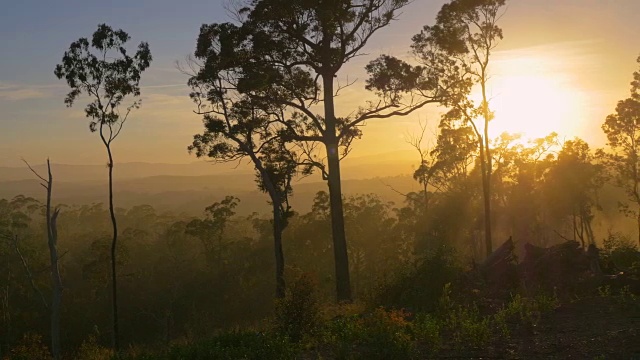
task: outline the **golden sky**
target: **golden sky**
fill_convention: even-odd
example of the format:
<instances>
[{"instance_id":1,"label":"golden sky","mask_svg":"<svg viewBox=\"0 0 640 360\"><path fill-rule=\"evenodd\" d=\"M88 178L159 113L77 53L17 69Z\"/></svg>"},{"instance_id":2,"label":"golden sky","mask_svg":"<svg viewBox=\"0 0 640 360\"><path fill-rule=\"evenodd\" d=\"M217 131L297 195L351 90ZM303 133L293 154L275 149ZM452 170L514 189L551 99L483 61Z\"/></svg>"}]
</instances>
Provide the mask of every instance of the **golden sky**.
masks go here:
<instances>
[{"instance_id":1,"label":"golden sky","mask_svg":"<svg viewBox=\"0 0 640 360\"><path fill-rule=\"evenodd\" d=\"M0 41L7 42L10 55L0 61L0 166L20 166L20 156L38 164L49 155L56 163L93 164L106 162L103 146L95 135L90 133L82 111L82 98L73 109L65 108L62 100L67 88L53 76L53 68L70 42L81 36L89 36L99 22L106 22L129 31L134 41L148 40L155 58L150 70L143 77L143 106L131 118L121 136L114 145L116 162L133 161L181 163L196 161L185 151L193 135L201 130L200 118L190 113L193 109L185 84L186 78L174 67L174 62L183 58L194 49L199 23L225 21L223 6L218 2L208 2L209 11L184 5L173 11L171 1L152 3L163 12L149 12L146 23L134 14L122 20L117 12L83 20L66 21L64 28L51 12L32 15L50 21L51 38L42 40L42 33L29 28L10 34L2 28ZM497 119L491 124L494 136L503 131L524 132L533 137L555 131L567 138L578 136L587 140L595 147L605 145L600 126L606 116L614 110L617 101L627 97L632 72L637 69L636 59L640 52L640 0L511 0L500 24L506 36L492 57L490 93ZM360 105L364 94L364 65L382 52L407 58L411 38L424 24L433 24L436 12L445 1L414 0L400 15L398 21L375 36L365 50L369 55L354 59L340 74L339 81L359 79L352 87L341 93L337 110L340 115L350 113ZM367 156L377 153L411 150L405 141L407 134L417 131L420 119L435 127L440 110L432 107L404 118L372 121L363 129L365 137L355 143L351 157ZM17 18L20 11L15 4L4 16ZM35 60L25 61L21 54ZM5 22L3 26L21 26ZM39 46L27 46L31 40Z\"/></svg>"}]
</instances>

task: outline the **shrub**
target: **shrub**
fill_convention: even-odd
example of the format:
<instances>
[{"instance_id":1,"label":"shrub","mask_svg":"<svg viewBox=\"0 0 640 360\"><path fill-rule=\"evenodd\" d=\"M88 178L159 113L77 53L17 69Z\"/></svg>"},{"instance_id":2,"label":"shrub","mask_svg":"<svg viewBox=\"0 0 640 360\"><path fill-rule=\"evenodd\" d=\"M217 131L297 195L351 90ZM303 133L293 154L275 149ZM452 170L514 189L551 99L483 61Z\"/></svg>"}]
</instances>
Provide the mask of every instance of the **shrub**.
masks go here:
<instances>
[{"instance_id":1,"label":"shrub","mask_svg":"<svg viewBox=\"0 0 640 360\"><path fill-rule=\"evenodd\" d=\"M231 360L235 359L252 360L280 360L295 359L298 353L298 348L285 337L277 334L273 334L252 332L234 332L222 334L208 341L202 341L192 344L175 346L170 349L168 356L168 360Z\"/></svg>"},{"instance_id":2,"label":"shrub","mask_svg":"<svg viewBox=\"0 0 640 360\"><path fill-rule=\"evenodd\" d=\"M341 359L410 359L414 350L414 342L411 335L411 325L408 320L409 314L402 310L393 310L387 311L382 308L378 308L371 313L359 316L353 316L336 319L329 324L325 336L326 345L330 348L336 358Z\"/></svg>"},{"instance_id":3,"label":"shrub","mask_svg":"<svg viewBox=\"0 0 640 360\"><path fill-rule=\"evenodd\" d=\"M603 251L601 252L603 264L604 262L606 268L612 268L617 271L622 270L635 272L640 266L640 255L634 242L633 242L627 237L619 233L610 233L604 241Z\"/></svg>"},{"instance_id":4,"label":"shrub","mask_svg":"<svg viewBox=\"0 0 640 360\"><path fill-rule=\"evenodd\" d=\"M531 298L524 297L519 294L514 295L508 303L493 316L493 323L499 334L503 336L509 336L509 331L506 325L508 321L514 322L526 325L537 325L542 314L549 312L555 309L559 306L559 301L556 295L547 295L543 293Z\"/></svg>"},{"instance_id":5,"label":"shrub","mask_svg":"<svg viewBox=\"0 0 640 360\"><path fill-rule=\"evenodd\" d=\"M113 351L98 344L97 339L95 335L90 335L88 339L83 342L77 352L76 359L81 360L111 360L113 357Z\"/></svg>"},{"instance_id":6,"label":"shrub","mask_svg":"<svg viewBox=\"0 0 640 360\"><path fill-rule=\"evenodd\" d=\"M413 322L413 330L415 339L426 347L429 352L434 352L440 349L442 344L441 335L441 331L442 325L438 318L429 314L421 313L417 314Z\"/></svg>"},{"instance_id":7,"label":"shrub","mask_svg":"<svg viewBox=\"0 0 640 360\"><path fill-rule=\"evenodd\" d=\"M467 307L459 306L447 315L444 325L454 344L463 347L470 345L473 347L480 347L488 343L491 338L491 334L490 319L479 314L477 307Z\"/></svg>"},{"instance_id":8,"label":"shrub","mask_svg":"<svg viewBox=\"0 0 640 360\"><path fill-rule=\"evenodd\" d=\"M416 263L414 267L401 270L393 279L381 285L372 299L373 303L387 307L397 307L410 309L417 312L422 311L431 312L437 310L439 301L442 295L442 291L445 285L454 281L462 270L455 257L455 253L452 249L442 246L427 255Z\"/></svg>"},{"instance_id":9,"label":"shrub","mask_svg":"<svg viewBox=\"0 0 640 360\"><path fill-rule=\"evenodd\" d=\"M26 333L17 346L11 350L9 356L4 359L6 360L48 360L52 359L48 349L44 344L40 335L31 333Z\"/></svg>"},{"instance_id":10,"label":"shrub","mask_svg":"<svg viewBox=\"0 0 640 360\"><path fill-rule=\"evenodd\" d=\"M308 275L303 274L290 286L284 299L276 300L275 323L276 331L286 336L294 342L300 342L305 336L310 335L319 327L320 321L320 307L316 292L317 286L316 282Z\"/></svg>"}]
</instances>

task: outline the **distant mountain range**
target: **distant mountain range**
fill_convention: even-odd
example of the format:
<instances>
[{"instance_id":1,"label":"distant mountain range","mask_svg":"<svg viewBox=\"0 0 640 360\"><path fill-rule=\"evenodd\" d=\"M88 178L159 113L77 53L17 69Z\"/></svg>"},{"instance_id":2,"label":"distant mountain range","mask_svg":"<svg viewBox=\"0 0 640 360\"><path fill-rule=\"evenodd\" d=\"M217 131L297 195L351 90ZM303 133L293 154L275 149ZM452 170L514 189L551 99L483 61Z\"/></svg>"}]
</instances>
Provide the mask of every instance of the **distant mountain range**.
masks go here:
<instances>
[{"instance_id":1,"label":"distant mountain range","mask_svg":"<svg viewBox=\"0 0 640 360\"><path fill-rule=\"evenodd\" d=\"M239 163L215 163L203 161L181 164L131 162L119 163L116 158L114 177L119 180L157 176L199 176L229 174L253 174L253 167L246 161ZM357 179L404 174L405 175L412 173L414 167L419 161L413 151L397 151L393 152L356 157L348 157L342 161L342 174L344 179ZM55 180L60 181L71 182L94 181L106 181L107 169L105 160L105 164L80 165L58 164L52 163ZM34 176L26 166L0 167L0 182L9 181L34 179ZM33 168L42 174L46 173L46 164L32 164Z\"/></svg>"},{"instance_id":2,"label":"distant mountain range","mask_svg":"<svg viewBox=\"0 0 640 360\"><path fill-rule=\"evenodd\" d=\"M191 164L116 163L114 171L116 181L114 185L117 206L127 208L135 205L150 204L159 210L196 215L201 214L205 207L227 195L236 195L242 200L238 209L239 213L268 212L267 196L256 190L254 172L250 166L245 164L213 164L205 162L196 162ZM404 193L417 190L418 186L411 177L412 169L411 152L397 152L349 159L345 159L342 168L344 195L360 193L376 193L386 200L400 202L404 199L395 190ZM102 165L76 165L52 164L55 185L54 202L75 205L106 202L106 192L107 168ZM45 194L34 175L25 167L0 167L0 198L8 199L20 194L43 199ZM322 190L328 191L326 183L317 174L295 181L292 204L297 211L304 212L309 211L315 192ZM45 165L34 165L35 170L42 174L46 173Z\"/></svg>"}]
</instances>

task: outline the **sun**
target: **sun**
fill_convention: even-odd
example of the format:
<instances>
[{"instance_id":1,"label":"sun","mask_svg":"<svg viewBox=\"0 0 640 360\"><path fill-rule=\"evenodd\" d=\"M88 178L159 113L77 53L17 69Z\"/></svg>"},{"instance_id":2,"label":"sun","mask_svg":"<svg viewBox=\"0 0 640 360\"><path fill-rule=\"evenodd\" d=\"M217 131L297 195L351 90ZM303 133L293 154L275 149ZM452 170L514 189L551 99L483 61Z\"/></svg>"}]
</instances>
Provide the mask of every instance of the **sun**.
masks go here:
<instances>
[{"instance_id":1,"label":"sun","mask_svg":"<svg viewBox=\"0 0 640 360\"><path fill-rule=\"evenodd\" d=\"M583 118L584 96L573 80L567 77L566 72L561 72L554 68L554 63L561 60L541 57L533 58L525 57L505 60L500 65L502 70L490 79L488 88L489 104L495 115L489 126L490 137L494 138L504 132L519 133L526 139L533 139L543 137L552 132L556 132L562 135L572 137L577 131Z\"/></svg>"}]
</instances>

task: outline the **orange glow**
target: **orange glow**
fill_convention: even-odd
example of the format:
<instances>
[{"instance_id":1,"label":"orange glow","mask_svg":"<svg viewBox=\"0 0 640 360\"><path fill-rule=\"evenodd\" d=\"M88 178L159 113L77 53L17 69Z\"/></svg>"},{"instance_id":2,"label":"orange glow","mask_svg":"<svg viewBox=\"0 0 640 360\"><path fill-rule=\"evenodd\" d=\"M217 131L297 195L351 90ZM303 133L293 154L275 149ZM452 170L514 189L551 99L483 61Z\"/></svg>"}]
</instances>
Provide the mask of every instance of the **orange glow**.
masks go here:
<instances>
[{"instance_id":1,"label":"orange glow","mask_svg":"<svg viewBox=\"0 0 640 360\"><path fill-rule=\"evenodd\" d=\"M490 124L490 134L493 139L503 132L516 133L521 133L524 139L533 139L543 137L554 131L560 134L571 137L579 130L581 120L585 119L584 112L586 97L574 80L558 68L566 65L559 58L539 56L534 57L525 56L521 57L510 57L500 61L496 67L500 72L492 76L489 81L488 92L490 106L495 114L495 118ZM480 94L474 94L477 99Z\"/></svg>"}]
</instances>

